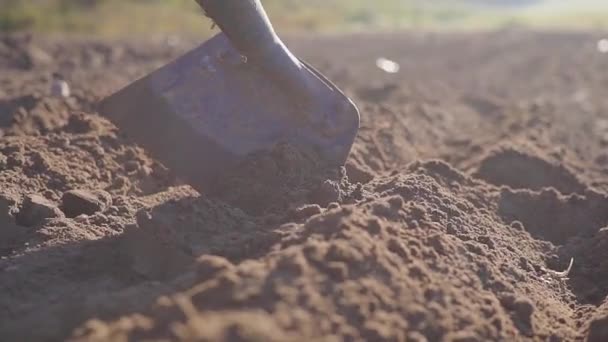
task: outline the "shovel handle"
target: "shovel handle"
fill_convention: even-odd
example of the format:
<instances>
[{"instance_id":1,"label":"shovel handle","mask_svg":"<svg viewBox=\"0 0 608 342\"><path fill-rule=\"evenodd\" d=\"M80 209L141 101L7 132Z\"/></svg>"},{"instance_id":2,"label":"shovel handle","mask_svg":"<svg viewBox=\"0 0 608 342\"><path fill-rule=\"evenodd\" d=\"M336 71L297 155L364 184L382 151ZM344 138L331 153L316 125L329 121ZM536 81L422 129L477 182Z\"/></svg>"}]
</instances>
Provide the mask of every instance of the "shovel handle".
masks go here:
<instances>
[{"instance_id":1,"label":"shovel handle","mask_svg":"<svg viewBox=\"0 0 608 342\"><path fill-rule=\"evenodd\" d=\"M241 53L249 58L260 58L272 51L282 44L281 40L277 35L262 5L259 0L196 0L206 13L221 29L224 33Z\"/></svg>"},{"instance_id":2,"label":"shovel handle","mask_svg":"<svg viewBox=\"0 0 608 342\"><path fill-rule=\"evenodd\" d=\"M304 78L302 70L304 66L289 50L277 35L262 5L260 0L196 0L206 13L224 33L240 53L246 57L248 61L261 68L269 75L294 94L301 96L311 95L311 80Z\"/></svg>"},{"instance_id":3,"label":"shovel handle","mask_svg":"<svg viewBox=\"0 0 608 342\"><path fill-rule=\"evenodd\" d=\"M221 29L241 54L262 67L277 67L277 65L288 64L301 68L300 62L287 48L276 33L262 5L260 0L196 0L206 13Z\"/></svg>"}]
</instances>

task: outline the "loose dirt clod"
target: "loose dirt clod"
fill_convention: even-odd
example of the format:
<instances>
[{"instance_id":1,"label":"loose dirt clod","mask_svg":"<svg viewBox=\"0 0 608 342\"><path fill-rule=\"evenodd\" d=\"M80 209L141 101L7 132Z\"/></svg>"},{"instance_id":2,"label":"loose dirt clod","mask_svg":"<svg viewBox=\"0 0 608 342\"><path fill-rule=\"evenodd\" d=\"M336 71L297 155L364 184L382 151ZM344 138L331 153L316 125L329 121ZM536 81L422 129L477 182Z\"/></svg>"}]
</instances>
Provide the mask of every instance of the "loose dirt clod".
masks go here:
<instances>
[{"instance_id":1,"label":"loose dirt clod","mask_svg":"<svg viewBox=\"0 0 608 342\"><path fill-rule=\"evenodd\" d=\"M55 204L41 196L33 194L26 197L17 215L16 220L19 225L30 227L38 225L48 219L65 217L63 213Z\"/></svg>"},{"instance_id":2,"label":"loose dirt clod","mask_svg":"<svg viewBox=\"0 0 608 342\"><path fill-rule=\"evenodd\" d=\"M88 215L92 215L95 213L104 211L112 205L112 199L110 194L104 191L98 190L94 191L78 190L71 190L64 193L61 200L61 208L67 217L75 217L83 214Z\"/></svg>"}]
</instances>

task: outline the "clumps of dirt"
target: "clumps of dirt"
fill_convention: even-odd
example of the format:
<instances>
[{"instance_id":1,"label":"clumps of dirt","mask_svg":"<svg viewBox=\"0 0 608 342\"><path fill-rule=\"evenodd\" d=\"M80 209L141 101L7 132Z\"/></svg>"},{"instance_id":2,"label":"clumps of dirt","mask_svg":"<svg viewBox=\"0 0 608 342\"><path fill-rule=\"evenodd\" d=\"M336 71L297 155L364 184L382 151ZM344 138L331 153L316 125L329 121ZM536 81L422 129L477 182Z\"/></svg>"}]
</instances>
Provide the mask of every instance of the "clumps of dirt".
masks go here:
<instances>
[{"instance_id":1,"label":"clumps of dirt","mask_svg":"<svg viewBox=\"0 0 608 342\"><path fill-rule=\"evenodd\" d=\"M505 147L493 150L486 156L482 160L474 176L495 185L502 186L508 186L514 189L524 189L539 190L552 187L565 194L576 193L581 193L585 191L586 187L562 162L554 161L540 157L543 153L529 153L523 150L510 147Z\"/></svg>"},{"instance_id":2,"label":"clumps of dirt","mask_svg":"<svg viewBox=\"0 0 608 342\"><path fill-rule=\"evenodd\" d=\"M277 237L271 230L263 228L255 218L236 208L204 198L198 198L195 191L183 189L183 196L141 209L137 214L136 224L126 228L123 249L130 259L134 271L144 277L156 279L173 277L188 267L201 255L216 255L225 257L235 261L254 256L261 250L276 241Z\"/></svg>"},{"instance_id":3,"label":"clumps of dirt","mask_svg":"<svg viewBox=\"0 0 608 342\"><path fill-rule=\"evenodd\" d=\"M514 190L503 187L498 204L498 213L507 224L516 221L521 222L527 231L538 238L550 241L556 244L562 244L574 236L587 237L594 235L597 231L608 223L608 199L605 195L588 190L581 194L562 195L555 189L550 188L539 191L523 190Z\"/></svg>"},{"instance_id":4,"label":"clumps of dirt","mask_svg":"<svg viewBox=\"0 0 608 342\"><path fill-rule=\"evenodd\" d=\"M337 203L348 202L355 194L357 186L350 183L343 168L329 167L317 153L292 146L288 144L279 144L270 151L252 155L234 168L226 172L221 182L214 192L217 197L228 203L256 216L267 214L283 215L306 204L317 204L325 208L331 203Z\"/></svg>"},{"instance_id":5,"label":"clumps of dirt","mask_svg":"<svg viewBox=\"0 0 608 342\"><path fill-rule=\"evenodd\" d=\"M39 225L49 219L65 217L64 213L59 209L57 205L40 195L28 195L24 201L16 217L16 221L20 226L30 227Z\"/></svg>"},{"instance_id":6,"label":"clumps of dirt","mask_svg":"<svg viewBox=\"0 0 608 342\"><path fill-rule=\"evenodd\" d=\"M551 299L527 295L532 287L546 286L542 279L532 277L535 268L522 269L519 254L525 254L535 266L541 255L534 255L525 234L505 236L501 224L461 197L465 193L475 193L489 202L493 199L477 189L473 180L438 161L413 166L410 173L379 178L365 187L378 197L328 210L302 223L288 223L275 230L283 236L262 257L235 264L216 257L200 266L202 279L188 289L159 299L158 304L138 314L124 316L108 323L92 320L78 330L74 340L133 339L175 339L180 340L214 338L222 342L236 338L270 340L277 337L305 340L322 340L334 337L347 340L401 340L428 341L508 340L521 336L548 338L557 334L567 338L576 336L573 332L561 329L555 320L569 316L568 310L556 312L547 308ZM211 319L218 324L201 324L203 319ZM237 317L251 319L234 322ZM459 226L457 235L451 227Z\"/></svg>"},{"instance_id":7,"label":"clumps of dirt","mask_svg":"<svg viewBox=\"0 0 608 342\"><path fill-rule=\"evenodd\" d=\"M0 182L10 185L12 190L25 195L39 193L54 201L59 202L63 192L84 187L93 190L104 190L112 194L148 193L155 192L172 184L175 180L163 166L149 158L144 151L133 146L125 146L116 133L116 128L100 117L80 112L70 112L66 123L52 132L41 134L6 136L0 140L0 164L2 168L0 175Z\"/></svg>"},{"instance_id":8,"label":"clumps of dirt","mask_svg":"<svg viewBox=\"0 0 608 342\"><path fill-rule=\"evenodd\" d=\"M33 94L5 100L0 100L0 135L23 135L46 134L63 126L68 122L70 108L76 106L70 100L60 99Z\"/></svg>"},{"instance_id":9,"label":"clumps of dirt","mask_svg":"<svg viewBox=\"0 0 608 342\"><path fill-rule=\"evenodd\" d=\"M67 217L76 217L80 215L92 215L98 212L102 212L109 208L112 204L112 198L110 194L102 190L94 190L90 191L82 190L71 190L64 193L61 200L61 208Z\"/></svg>"}]
</instances>

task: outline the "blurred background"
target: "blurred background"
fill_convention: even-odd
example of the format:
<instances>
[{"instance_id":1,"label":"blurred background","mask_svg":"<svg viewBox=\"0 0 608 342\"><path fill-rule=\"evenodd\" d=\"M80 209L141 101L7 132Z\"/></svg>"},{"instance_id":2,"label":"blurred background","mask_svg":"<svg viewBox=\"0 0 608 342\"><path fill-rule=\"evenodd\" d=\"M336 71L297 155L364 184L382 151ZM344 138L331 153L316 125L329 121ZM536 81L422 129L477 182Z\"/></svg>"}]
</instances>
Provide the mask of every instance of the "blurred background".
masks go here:
<instances>
[{"instance_id":1,"label":"blurred background","mask_svg":"<svg viewBox=\"0 0 608 342\"><path fill-rule=\"evenodd\" d=\"M403 29L407 28L439 30L444 29L486 29L514 26L584 28L602 29L608 27L608 0L373 0L262 0L276 26L282 31L339 31ZM202 14L193 0L0 0L0 31L28 30L32 31L80 33L113 36L140 34L195 33L200 34L209 30L209 22L202 19Z\"/></svg>"}]
</instances>

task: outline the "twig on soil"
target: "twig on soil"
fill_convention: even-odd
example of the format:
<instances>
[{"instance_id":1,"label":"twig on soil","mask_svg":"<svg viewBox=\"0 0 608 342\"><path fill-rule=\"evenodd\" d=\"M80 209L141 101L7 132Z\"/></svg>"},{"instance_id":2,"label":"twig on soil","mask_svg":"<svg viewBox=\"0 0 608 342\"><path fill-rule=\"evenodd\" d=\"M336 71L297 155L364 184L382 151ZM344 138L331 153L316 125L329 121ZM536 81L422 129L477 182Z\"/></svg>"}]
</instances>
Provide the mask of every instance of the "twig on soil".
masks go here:
<instances>
[{"instance_id":1,"label":"twig on soil","mask_svg":"<svg viewBox=\"0 0 608 342\"><path fill-rule=\"evenodd\" d=\"M574 262L574 257L572 257L569 264L568 268L566 270L559 272L561 271L556 271L544 268L544 271L551 275L552 275L559 278L568 278L568 276L570 272L572 269Z\"/></svg>"}]
</instances>

